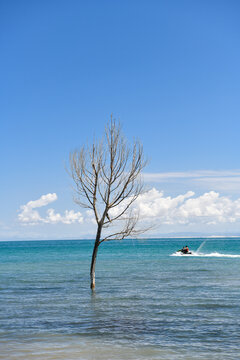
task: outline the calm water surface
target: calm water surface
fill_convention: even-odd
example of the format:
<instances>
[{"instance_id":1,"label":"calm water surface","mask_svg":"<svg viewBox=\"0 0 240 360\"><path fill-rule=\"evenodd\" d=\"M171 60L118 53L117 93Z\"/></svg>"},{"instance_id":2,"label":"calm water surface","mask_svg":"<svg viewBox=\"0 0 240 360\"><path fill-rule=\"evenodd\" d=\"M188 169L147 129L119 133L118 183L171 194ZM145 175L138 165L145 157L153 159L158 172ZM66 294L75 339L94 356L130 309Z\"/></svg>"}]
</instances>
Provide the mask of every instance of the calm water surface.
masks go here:
<instances>
[{"instance_id":1,"label":"calm water surface","mask_svg":"<svg viewBox=\"0 0 240 360\"><path fill-rule=\"evenodd\" d=\"M93 295L89 288L89 269L93 241L62 241L0 242L0 359L8 360L93 359L207 359L240 359L240 239L225 239L209 239L203 244L204 239L165 239L113 242L103 244L98 255L96 274L96 291ZM176 256L175 252L184 245L188 244L193 251L193 256ZM196 252L202 243L202 248Z\"/></svg>"}]
</instances>

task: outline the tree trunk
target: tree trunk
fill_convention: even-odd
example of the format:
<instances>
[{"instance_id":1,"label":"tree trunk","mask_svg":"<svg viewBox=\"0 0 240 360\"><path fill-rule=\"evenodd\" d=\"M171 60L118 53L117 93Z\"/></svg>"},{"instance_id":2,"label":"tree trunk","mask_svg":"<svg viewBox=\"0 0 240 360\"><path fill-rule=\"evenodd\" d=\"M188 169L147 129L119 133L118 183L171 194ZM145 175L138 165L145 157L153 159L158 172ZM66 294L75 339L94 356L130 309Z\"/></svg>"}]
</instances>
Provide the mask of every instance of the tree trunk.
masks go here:
<instances>
[{"instance_id":1,"label":"tree trunk","mask_svg":"<svg viewBox=\"0 0 240 360\"><path fill-rule=\"evenodd\" d=\"M95 268L97 255L98 249L100 242L101 231L102 227L100 226L98 226L98 229L96 238L92 255L91 268L90 270L91 286L90 286L93 291L95 288Z\"/></svg>"}]
</instances>

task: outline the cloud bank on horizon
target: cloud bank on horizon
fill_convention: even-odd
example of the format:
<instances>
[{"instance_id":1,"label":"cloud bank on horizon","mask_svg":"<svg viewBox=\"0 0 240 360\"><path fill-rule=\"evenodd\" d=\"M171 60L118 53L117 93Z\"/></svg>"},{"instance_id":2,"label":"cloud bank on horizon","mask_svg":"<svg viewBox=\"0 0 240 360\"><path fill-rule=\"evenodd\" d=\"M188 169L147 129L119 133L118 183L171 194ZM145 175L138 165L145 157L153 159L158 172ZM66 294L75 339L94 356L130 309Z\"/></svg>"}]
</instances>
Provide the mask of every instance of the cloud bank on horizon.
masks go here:
<instances>
[{"instance_id":1,"label":"cloud bank on horizon","mask_svg":"<svg viewBox=\"0 0 240 360\"><path fill-rule=\"evenodd\" d=\"M240 221L240 198L233 200L226 196L221 196L218 192L212 191L207 192L197 197L192 190L174 197L164 195L163 191L152 188L137 199L134 204L134 209L139 211L140 215L140 220L149 222L153 221L162 225L179 225L198 224L215 225L223 223L234 223ZM50 224L56 224L60 223L68 225L75 223L83 223L84 220L88 222L93 220L89 211L83 213L72 210L65 210L64 214L56 213L53 207L47 210L45 216L41 216L36 209L47 206L58 199L56 193L49 194L43 195L38 199L21 206L18 218L21 224L27 225ZM121 211L120 207L114 211Z\"/></svg>"}]
</instances>

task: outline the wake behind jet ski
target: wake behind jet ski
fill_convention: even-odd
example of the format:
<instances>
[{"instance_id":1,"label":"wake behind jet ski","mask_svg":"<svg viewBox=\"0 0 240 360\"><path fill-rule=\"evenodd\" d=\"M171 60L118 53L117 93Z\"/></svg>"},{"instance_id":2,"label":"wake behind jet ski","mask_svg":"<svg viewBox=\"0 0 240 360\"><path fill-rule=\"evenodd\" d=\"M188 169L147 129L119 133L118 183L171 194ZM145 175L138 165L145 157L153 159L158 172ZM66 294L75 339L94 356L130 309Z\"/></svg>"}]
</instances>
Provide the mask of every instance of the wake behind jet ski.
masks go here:
<instances>
[{"instance_id":1,"label":"wake behind jet ski","mask_svg":"<svg viewBox=\"0 0 240 360\"><path fill-rule=\"evenodd\" d=\"M188 246L187 245L185 246L181 249L177 251L182 253L181 254L185 255L189 255L193 253L190 251L189 250Z\"/></svg>"}]
</instances>

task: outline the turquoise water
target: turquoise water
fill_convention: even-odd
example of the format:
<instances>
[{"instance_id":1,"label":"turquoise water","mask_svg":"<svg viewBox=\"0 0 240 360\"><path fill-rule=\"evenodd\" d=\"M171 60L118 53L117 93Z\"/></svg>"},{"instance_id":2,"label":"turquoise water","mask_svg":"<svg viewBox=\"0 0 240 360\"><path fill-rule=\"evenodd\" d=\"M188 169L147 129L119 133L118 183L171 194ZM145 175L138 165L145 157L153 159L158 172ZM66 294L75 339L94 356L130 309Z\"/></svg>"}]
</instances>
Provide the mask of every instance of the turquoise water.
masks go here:
<instances>
[{"instance_id":1,"label":"turquoise water","mask_svg":"<svg viewBox=\"0 0 240 360\"><path fill-rule=\"evenodd\" d=\"M96 277L96 291L93 295L89 288L89 270L93 241L56 241L0 242L0 359L9 360L48 359L92 359L205 359L238 359L240 355L240 317L239 313L240 285L240 238L230 239L216 239L210 238L203 244L204 239L186 239L126 240L119 242L111 242L101 245L97 260ZM177 256L176 250L187 244L194 251L192 256ZM196 252L202 243L202 248Z\"/></svg>"}]
</instances>

